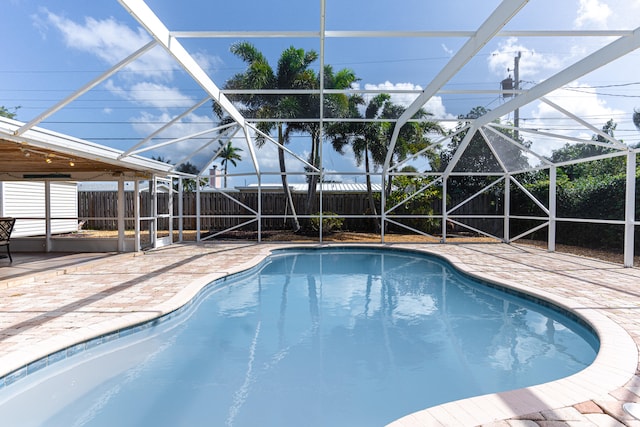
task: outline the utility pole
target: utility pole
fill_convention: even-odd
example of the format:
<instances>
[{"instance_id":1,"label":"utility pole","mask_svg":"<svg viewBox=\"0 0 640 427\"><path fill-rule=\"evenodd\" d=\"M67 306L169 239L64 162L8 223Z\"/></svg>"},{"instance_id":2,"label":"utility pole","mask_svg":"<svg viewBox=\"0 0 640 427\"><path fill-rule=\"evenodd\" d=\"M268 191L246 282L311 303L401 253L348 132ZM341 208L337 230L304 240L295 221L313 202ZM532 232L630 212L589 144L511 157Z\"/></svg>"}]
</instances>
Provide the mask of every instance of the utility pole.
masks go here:
<instances>
[{"instance_id":1,"label":"utility pole","mask_svg":"<svg viewBox=\"0 0 640 427\"><path fill-rule=\"evenodd\" d=\"M519 63L521 57L521 53L519 50L514 59L514 89L516 92L517 97L517 92L520 88ZM519 108L514 109L514 125L516 129L514 134L516 141L519 141L519 118L520 120L519 113Z\"/></svg>"}]
</instances>

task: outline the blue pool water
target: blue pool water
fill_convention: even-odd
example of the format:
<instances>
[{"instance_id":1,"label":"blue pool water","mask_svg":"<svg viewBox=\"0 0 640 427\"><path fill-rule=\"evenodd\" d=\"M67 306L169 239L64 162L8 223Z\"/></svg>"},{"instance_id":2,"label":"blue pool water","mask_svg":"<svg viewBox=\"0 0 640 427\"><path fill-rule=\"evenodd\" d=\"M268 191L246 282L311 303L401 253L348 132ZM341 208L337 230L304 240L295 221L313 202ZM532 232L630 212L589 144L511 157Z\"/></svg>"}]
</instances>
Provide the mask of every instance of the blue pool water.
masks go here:
<instances>
[{"instance_id":1,"label":"blue pool water","mask_svg":"<svg viewBox=\"0 0 640 427\"><path fill-rule=\"evenodd\" d=\"M156 325L100 345L93 346L11 384L0 391L0 418L2 425L93 426L382 426L406 414L440 403L481 394L524 387L568 376L588 366L595 358L599 341L587 327L558 311L467 278L442 260L410 252L348 248L289 250L277 252L257 269L211 285L178 315Z\"/></svg>"}]
</instances>

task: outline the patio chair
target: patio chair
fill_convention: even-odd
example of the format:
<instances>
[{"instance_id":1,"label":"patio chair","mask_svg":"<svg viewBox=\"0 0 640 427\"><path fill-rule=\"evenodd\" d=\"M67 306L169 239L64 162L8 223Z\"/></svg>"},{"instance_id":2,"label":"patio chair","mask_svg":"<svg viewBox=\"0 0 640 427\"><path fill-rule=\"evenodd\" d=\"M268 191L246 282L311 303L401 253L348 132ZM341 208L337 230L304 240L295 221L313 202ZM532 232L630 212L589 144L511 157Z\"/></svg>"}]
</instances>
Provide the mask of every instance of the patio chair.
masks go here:
<instances>
[{"instance_id":1,"label":"patio chair","mask_svg":"<svg viewBox=\"0 0 640 427\"><path fill-rule=\"evenodd\" d=\"M0 220L0 246L7 246L7 253L10 261L12 264L12 258L10 250L10 239L12 231L14 227L15 222L15 218L3 217Z\"/></svg>"}]
</instances>

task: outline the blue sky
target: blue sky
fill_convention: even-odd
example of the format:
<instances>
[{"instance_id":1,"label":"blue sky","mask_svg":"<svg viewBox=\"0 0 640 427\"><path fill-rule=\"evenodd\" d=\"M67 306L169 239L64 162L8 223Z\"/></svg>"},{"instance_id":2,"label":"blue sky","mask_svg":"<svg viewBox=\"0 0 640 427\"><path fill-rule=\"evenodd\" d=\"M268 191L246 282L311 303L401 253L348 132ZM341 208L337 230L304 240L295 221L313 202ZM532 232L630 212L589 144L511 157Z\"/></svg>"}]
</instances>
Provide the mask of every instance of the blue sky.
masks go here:
<instances>
[{"instance_id":1,"label":"blue sky","mask_svg":"<svg viewBox=\"0 0 640 427\"><path fill-rule=\"evenodd\" d=\"M19 106L18 119L26 122L94 78L150 40L149 36L116 0L87 1L63 0L48 2L29 0L6 0L0 20L3 59L0 63L0 104L10 108ZM205 93L158 47L42 123L40 126L124 150L204 97ZM327 39L325 61L336 69L349 68L357 73L360 88L423 89L466 40L462 38ZM475 30L500 2L496 0L455 0L449 1L399 0L392 3L380 0L327 0L327 30ZM289 0L234 2L151 0L147 3L171 30L292 31L318 31L320 1ZM499 82L508 75L516 52L522 52L520 76L526 89L561 70L565 66L611 41L609 38L494 38L444 89L499 89ZM618 136L630 144L640 142L640 136L630 122L632 109L640 107L640 86L637 72L640 54L636 52L578 80L567 90L558 91L549 98L599 127L612 117L618 124ZM532 0L504 30L635 29L640 15L640 0ZM220 88L230 76L243 70L243 64L229 53L229 45L237 39L191 39L181 41ZM504 101L496 95L442 95L433 98L426 106L437 118L453 118L479 105L494 109ZM586 133L560 120L557 112L537 102L520 110L524 125L541 128L553 126L567 133ZM319 50L317 39L251 39L275 66L280 51L290 46ZM212 126L213 119L209 102L163 137L176 137ZM325 169L339 171L358 170L350 156L341 156L324 147ZM189 141L152 153L176 161L193 148ZM273 148L257 153L266 170L277 170ZM308 140L299 137L290 147L303 158L307 156ZM411 95L393 95L396 102L409 104ZM243 161L233 172L251 171L248 161ZM243 185L244 177L230 178L230 185ZM300 162L292 162L290 170L302 171ZM347 175L335 177L348 182L354 178Z\"/></svg>"}]
</instances>

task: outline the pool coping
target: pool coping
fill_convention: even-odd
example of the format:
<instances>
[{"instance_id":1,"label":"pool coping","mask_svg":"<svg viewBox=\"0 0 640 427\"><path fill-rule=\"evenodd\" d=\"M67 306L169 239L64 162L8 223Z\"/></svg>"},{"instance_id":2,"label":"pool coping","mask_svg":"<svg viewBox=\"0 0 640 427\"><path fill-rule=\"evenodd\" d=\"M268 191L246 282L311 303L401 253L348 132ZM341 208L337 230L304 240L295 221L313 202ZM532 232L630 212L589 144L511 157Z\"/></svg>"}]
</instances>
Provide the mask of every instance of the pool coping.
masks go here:
<instances>
[{"instance_id":1,"label":"pool coping","mask_svg":"<svg viewBox=\"0 0 640 427\"><path fill-rule=\"evenodd\" d=\"M573 300L521 284L516 281L497 280L489 274L469 272L461 261L455 257L437 252L430 248L411 248L419 252L432 254L443 258L460 271L481 280L531 295L554 304L561 308L577 315L589 324L597 334L600 341L600 347L595 361L585 369L568 377L538 385L510 391L487 394L450 402L424 409L404 416L387 425L391 427L415 427L429 425L449 425L453 419L457 425L481 425L546 410L571 406L602 397L604 393L616 390L623 386L635 375L638 364L638 349L631 335L621 326L595 309Z\"/></svg>"},{"instance_id":2,"label":"pool coping","mask_svg":"<svg viewBox=\"0 0 640 427\"><path fill-rule=\"evenodd\" d=\"M0 359L0 374L3 379L18 369L32 365L35 370L43 367L38 361L47 356L76 345L85 343L112 332L129 328L173 312L193 300L204 287L215 280L244 271L257 265L276 249L293 249L297 247L358 247L406 250L438 256L463 273L487 282L526 293L551 302L581 317L596 331L600 340L600 350L594 362L587 368L571 376L552 382L507 392L483 395L426 408L395 420L389 426L400 427L435 425L481 425L545 410L565 407L596 399L623 386L635 375L638 362L638 350L633 338L624 328L595 308L584 305L570 298L565 298L544 290L521 284L516 280L498 280L489 272L470 271L465 262L454 254L446 253L437 245L395 244L263 244L260 253L233 265L226 270L204 275L189 282L173 296L144 313L130 313L59 336L47 338L28 350L15 352Z\"/></svg>"}]
</instances>

